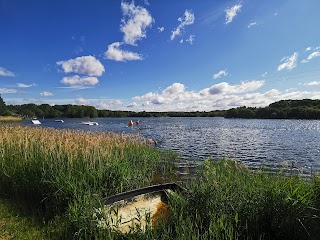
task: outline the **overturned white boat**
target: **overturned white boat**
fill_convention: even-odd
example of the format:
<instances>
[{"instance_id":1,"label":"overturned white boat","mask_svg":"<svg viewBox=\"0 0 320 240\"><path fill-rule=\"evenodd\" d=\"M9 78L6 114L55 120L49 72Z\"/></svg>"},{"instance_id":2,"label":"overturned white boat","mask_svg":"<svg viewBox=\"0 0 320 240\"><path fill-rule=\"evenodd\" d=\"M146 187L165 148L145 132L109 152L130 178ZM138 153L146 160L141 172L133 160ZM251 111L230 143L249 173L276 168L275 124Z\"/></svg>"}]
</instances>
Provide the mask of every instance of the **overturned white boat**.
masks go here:
<instances>
[{"instance_id":1,"label":"overturned white boat","mask_svg":"<svg viewBox=\"0 0 320 240\"><path fill-rule=\"evenodd\" d=\"M56 119L55 122L64 122L64 120L60 119Z\"/></svg>"},{"instance_id":2,"label":"overturned white boat","mask_svg":"<svg viewBox=\"0 0 320 240\"><path fill-rule=\"evenodd\" d=\"M94 122L88 121L87 122L83 122L80 124L89 125L99 125L98 122Z\"/></svg>"}]
</instances>

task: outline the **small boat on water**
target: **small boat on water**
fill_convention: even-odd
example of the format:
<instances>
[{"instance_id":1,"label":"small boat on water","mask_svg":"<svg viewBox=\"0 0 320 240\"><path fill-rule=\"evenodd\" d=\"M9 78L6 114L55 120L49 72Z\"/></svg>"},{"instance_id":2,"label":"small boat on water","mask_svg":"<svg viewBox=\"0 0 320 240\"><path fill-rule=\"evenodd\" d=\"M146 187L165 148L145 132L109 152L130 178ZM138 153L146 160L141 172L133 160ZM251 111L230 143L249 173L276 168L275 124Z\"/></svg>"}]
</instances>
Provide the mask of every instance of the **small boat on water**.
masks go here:
<instances>
[{"instance_id":1,"label":"small boat on water","mask_svg":"<svg viewBox=\"0 0 320 240\"><path fill-rule=\"evenodd\" d=\"M64 120L60 119L56 119L55 122L64 122Z\"/></svg>"},{"instance_id":2,"label":"small boat on water","mask_svg":"<svg viewBox=\"0 0 320 240\"><path fill-rule=\"evenodd\" d=\"M96 122L86 121L88 122L83 122L80 124L88 125L92 125L90 126L95 125L100 125Z\"/></svg>"},{"instance_id":3,"label":"small boat on water","mask_svg":"<svg viewBox=\"0 0 320 240\"><path fill-rule=\"evenodd\" d=\"M32 119L31 122L36 125L38 125L42 123L40 121L36 119Z\"/></svg>"}]
</instances>

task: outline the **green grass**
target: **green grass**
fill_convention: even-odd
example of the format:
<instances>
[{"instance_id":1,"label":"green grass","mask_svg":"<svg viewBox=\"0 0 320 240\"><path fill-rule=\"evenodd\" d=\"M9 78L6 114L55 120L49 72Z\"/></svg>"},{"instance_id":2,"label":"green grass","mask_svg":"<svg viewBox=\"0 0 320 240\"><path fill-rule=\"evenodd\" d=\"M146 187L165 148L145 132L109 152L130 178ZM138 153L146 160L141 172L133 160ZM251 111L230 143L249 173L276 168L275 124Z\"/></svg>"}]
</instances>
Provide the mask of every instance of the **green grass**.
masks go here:
<instances>
[{"instance_id":1,"label":"green grass","mask_svg":"<svg viewBox=\"0 0 320 240\"><path fill-rule=\"evenodd\" d=\"M176 156L169 152L165 152L143 145L141 136L104 133L95 133L67 130L62 130L2 125L0 129L0 195L15 205L10 205L8 201L0 202L1 213L0 220L3 239L15 237L20 240L24 235L36 239L46 238L55 239L204 239L317 239L320 235L320 180L316 175L309 181L293 176L286 176L280 172L271 174L266 170L262 169L255 171L248 170L244 165L234 161L220 160L222 161L207 160L200 166L197 175L184 184L188 191L183 194L171 194L169 198L172 213L168 219L144 231L138 227L126 235L110 229L101 229L93 218L94 210L103 206L103 197L156 183L160 176L167 176L169 182L174 176L172 164Z\"/></svg>"},{"instance_id":2,"label":"green grass","mask_svg":"<svg viewBox=\"0 0 320 240\"><path fill-rule=\"evenodd\" d=\"M55 221L59 223L60 238L70 239L75 236L85 238L92 235L91 221L92 209L102 202L103 197L132 189L149 185L154 182L154 178L160 174L168 175L172 168L167 160L174 160L175 156L171 153L161 152L154 148L140 144L144 140L138 135L120 135L108 133L95 133L66 130L60 131L53 129L13 126L0 126L0 165L0 193L11 198L14 202L22 204L47 222Z\"/></svg>"},{"instance_id":3,"label":"green grass","mask_svg":"<svg viewBox=\"0 0 320 240\"><path fill-rule=\"evenodd\" d=\"M31 240L35 239L40 240L45 240L50 239L46 234L48 231L45 225L33 218L28 215L21 215L21 211L17 211L18 207L13 204L8 200L0 198L0 239L3 240L19 239L24 240Z\"/></svg>"},{"instance_id":4,"label":"green grass","mask_svg":"<svg viewBox=\"0 0 320 240\"><path fill-rule=\"evenodd\" d=\"M297 177L289 177L281 174L271 175L264 170L253 172L247 169L244 165L234 161L220 161L208 160L200 167L197 177L188 185L189 191L186 196L172 196L173 215L172 220L162 230L162 239L170 239L169 235L175 239L298 239L318 239L320 235L320 178L315 176L311 181L306 181ZM167 229L173 229L169 234Z\"/></svg>"}]
</instances>

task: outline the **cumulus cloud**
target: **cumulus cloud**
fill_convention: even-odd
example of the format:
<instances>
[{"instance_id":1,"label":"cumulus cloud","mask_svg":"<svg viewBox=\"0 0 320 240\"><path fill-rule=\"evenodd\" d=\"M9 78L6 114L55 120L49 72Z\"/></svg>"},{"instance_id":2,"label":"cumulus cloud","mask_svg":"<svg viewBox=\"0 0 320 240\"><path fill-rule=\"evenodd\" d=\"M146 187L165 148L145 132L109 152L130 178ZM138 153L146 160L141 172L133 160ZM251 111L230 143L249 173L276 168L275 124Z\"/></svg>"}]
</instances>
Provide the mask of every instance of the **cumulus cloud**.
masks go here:
<instances>
[{"instance_id":1,"label":"cumulus cloud","mask_svg":"<svg viewBox=\"0 0 320 240\"><path fill-rule=\"evenodd\" d=\"M73 75L75 76L65 77L60 81L60 82L64 84L71 85L76 85L81 86L85 85L92 86L98 84L99 81L98 80L96 77L81 77L77 75Z\"/></svg>"},{"instance_id":2,"label":"cumulus cloud","mask_svg":"<svg viewBox=\"0 0 320 240\"><path fill-rule=\"evenodd\" d=\"M311 82L305 83L302 85L311 86L315 86L320 85L320 81L313 81Z\"/></svg>"},{"instance_id":3,"label":"cumulus cloud","mask_svg":"<svg viewBox=\"0 0 320 240\"><path fill-rule=\"evenodd\" d=\"M123 44L119 42L116 42L109 45L107 51L104 53L104 57L111 60L120 61L126 61L139 60L143 60L142 55L128 51L121 50L119 47Z\"/></svg>"},{"instance_id":4,"label":"cumulus cloud","mask_svg":"<svg viewBox=\"0 0 320 240\"><path fill-rule=\"evenodd\" d=\"M22 88L30 88L28 87L38 86L34 83L30 84L16 83L17 87Z\"/></svg>"},{"instance_id":5,"label":"cumulus cloud","mask_svg":"<svg viewBox=\"0 0 320 240\"><path fill-rule=\"evenodd\" d=\"M144 95L135 97L131 99L137 103L136 110L161 111L208 111L216 109L226 109L237 106L265 106L275 101L280 100L283 95L286 99L293 96L306 96L306 93L292 92L281 92L275 89L270 90L264 93L253 92L262 87L265 81L253 81L242 82L237 85L232 85L228 83L222 83L216 84L208 88L203 89L197 92L193 91L187 91L185 85L180 83L175 83L168 87L160 93L154 92L150 92Z\"/></svg>"},{"instance_id":6,"label":"cumulus cloud","mask_svg":"<svg viewBox=\"0 0 320 240\"><path fill-rule=\"evenodd\" d=\"M216 73L213 75L213 79L215 79L223 77L228 75L227 70L227 69L223 70L221 70L217 73Z\"/></svg>"},{"instance_id":7,"label":"cumulus cloud","mask_svg":"<svg viewBox=\"0 0 320 240\"><path fill-rule=\"evenodd\" d=\"M82 97L79 98L74 100L73 104L78 105L86 105L86 106L90 105L90 100L88 100Z\"/></svg>"},{"instance_id":8,"label":"cumulus cloud","mask_svg":"<svg viewBox=\"0 0 320 240\"><path fill-rule=\"evenodd\" d=\"M250 92L256 90L260 88L264 85L265 82L262 80L258 81L252 80L254 81L244 81L239 84L241 85L230 85L229 83L225 82L219 83L214 85L207 89L205 89L207 90L201 93L205 94L215 95L226 94L237 94L241 93Z\"/></svg>"},{"instance_id":9,"label":"cumulus cloud","mask_svg":"<svg viewBox=\"0 0 320 240\"><path fill-rule=\"evenodd\" d=\"M186 9L183 17L179 17L178 20L180 23L178 27L172 31L172 33L170 39L172 40L177 36L181 35L184 30L186 26L191 25L194 23L195 19L195 17L192 11L193 10L188 10Z\"/></svg>"},{"instance_id":10,"label":"cumulus cloud","mask_svg":"<svg viewBox=\"0 0 320 240\"><path fill-rule=\"evenodd\" d=\"M65 73L74 73L81 74L89 76L100 76L105 72L105 68L104 67L99 60L92 56L81 56L83 57L79 57L65 61L61 61L57 62L57 65L61 65L61 66Z\"/></svg>"},{"instance_id":11,"label":"cumulus cloud","mask_svg":"<svg viewBox=\"0 0 320 240\"><path fill-rule=\"evenodd\" d=\"M153 22L154 21L150 13L144 8L139 6L135 6L133 1L130 4L122 1L121 6L121 7L123 15L122 22L120 30L124 33L124 43L132 45L136 45L136 41L146 37L146 30Z\"/></svg>"},{"instance_id":12,"label":"cumulus cloud","mask_svg":"<svg viewBox=\"0 0 320 240\"><path fill-rule=\"evenodd\" d=\"M175 83L165 89L164 91L163 89L163 94L166 95L174 95L179 94L183 92L184 92L185 88L185 86L183 84L179 83Z\"/></svg>"},{"instance_id":13,"label":"cumulus cloud","mask_svg":"<svg viewBox=\"0 0 320 240\"><path fill-rule=\"evenodd\" d=\"M293 53L291 56L284 57L281 61L283 63L279 65L277 69L279 71L286 69L290 70L296 67L297 64L298 52Z\"/></svg>"},{"instance_id":14,"label":"cumulus cloud","mask_svg":"<svg viewBox=\"0 0 320 240\"><path fill-rule=\"evenodd\" d=\"M46 91L42 92L39 94L44 97L54 96L53 95L53 93Z\"/></svg>"},{"instance_id":15,"label":"cumulus cloud","mask_svg":"<svg viewBox=\"0 0 320 240\"><path fill-rule=\"evenodd\" d=\"M162 111L165 109L175 111L179 110L183 111L198 110L205 110L212 109L209 105L201 106L204 102L212 104L213 102L217 104L226 108L231 101L230 99L234 100L239 99L241 94L247 94L260 88L264 85L264 81L257 81L253 80L253 81L242 82L238 85L232 85L225 82L214 85L208 88L203 89L197 92L193 91L187 91L185 85L180 83L175 83L168 87L160 93L154 92L150 92L141 96L135 96L132 100L138 103L139 107L148 107L148 109ZM186 109L183 109L183 105Z\"/></svg>"},{"instance_id":16,"label":"cumulus cloud","mask_svg":"<svg viewBox=\"0 0 320 240\"><path fill-rule=\"evenodd\" d=\"M311 47L308 47L304 50L306 51L310 51L311 49Z\"/></svg>"},{"instance_id":17,"label":"cumulus cloud","mask_svg":"<svg viewBox=\"0 0 320 240\"><path fill-rule=\"evenodd\" d=\"M14 73L2 67L0 67L0 76L9 77L13 77L16 75Z\"/></svg>"},{"instance_id":18,"label":"cumulus cloud","mask_svg":"<svg viewBox=\"0 0 320 240\"><path fill-rule=\"evenodd\" d=\"M137 106L138 104L134 102L133 102L129 104L125 107L131 108Z\"/></svg>"},{"instance_id":19,"label":"cumulus cloud","mask_svg":"<svg viewBox=\"0 0 320 240\"><path fill-rule=\"evenodd\" d=\"M241 4L237 4L232 7L225 10L226 16L225 15L226 20L225 24L228 24L232 22L233 20L241 10L242 5Z\"/></svg>"},{"instance_id":20,"label":"cumulus cloud","mask_svg":"<svg viewBox=\"0 0 320 240\"><path fill-rule=\"evenodd\" d=\"M320 57L320 51L316 51L312 53L307 57L307 58L302 60L301 62L304 63L306 63L313 59L317 57Z\"/></svg>"},{"instance_id":21,"label":"cumulus cloud","mask_svg":"<svg viewBox=\"0 0 320 240\"><path fill-rule=\"evenodd\" d=\"M258 26L258 23L256 22L251 22L248 26L248 28L250 28L254 26Z\"/></svg>"}]
</instances>

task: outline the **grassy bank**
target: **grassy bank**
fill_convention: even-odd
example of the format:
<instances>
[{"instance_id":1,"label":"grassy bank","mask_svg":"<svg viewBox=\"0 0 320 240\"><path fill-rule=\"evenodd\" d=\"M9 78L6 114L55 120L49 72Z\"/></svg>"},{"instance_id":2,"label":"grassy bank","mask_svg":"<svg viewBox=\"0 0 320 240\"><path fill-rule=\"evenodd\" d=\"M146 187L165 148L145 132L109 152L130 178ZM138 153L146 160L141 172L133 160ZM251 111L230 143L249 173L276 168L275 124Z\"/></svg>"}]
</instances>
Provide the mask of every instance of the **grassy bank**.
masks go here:
<instances>
[{"instance_id":1,"label":"grassy bank","mask_svg":"<svg viewBox=\"0 0 320 240\"><path fill-rule=\"evenodd\" d=\"M0 123L10 123L19 122L23 120L22 118L11 116L1 116L0 119Z\"/></svg>"},{"instance_id":2,"label":"grassy bank","mask_svg":"<svg viewBox=\"0 0 320 240\"><path fill-rule=\"evenodd\" d=\"M0 194L19 206L24 206L23 210L15 209L45 224L41 231L50 239L185 239L320 239L320 180L316 176L309 182L297 177L285 176L280 173L270 175L265 170L253 171L249 170L243 165L234 161L220 161L208 160L199 168L196 176L184 184L188 192L169 196L171 216L162 222L160 220L154 228L148 228L145 232L138 229L126 235L101 227L93 216L95 210L102 206L102 197L151 184L163 174L172 174L168 160L172 162L175 157L172 153L162 152L142 144L140 136L103 133L92 133L75 131L13 126L0 126Z\"/></svg>"},{"instance_id":3,"label":"grassy bank","mask_svg":"<svg viewBox=\"0 0 320 240\"><path fill-rule=\"evenodd\" d=\"M69 239L74 236L89 236L91 232L91 223L92 209L100 204L102 198L109 195L152 184L156 176L166 173L171 170L167 160L174 158L173 154L162 152L156 149L141 144L141 137L134 135L120 135L108 133L95 133L67 130L62 130L15 126L0 126L0 153L1 157L0 178L0 193L30 210L30 214L37 215L44 220L53 224L59 223L57 237Z\"/></svg>"}]
</instances>

